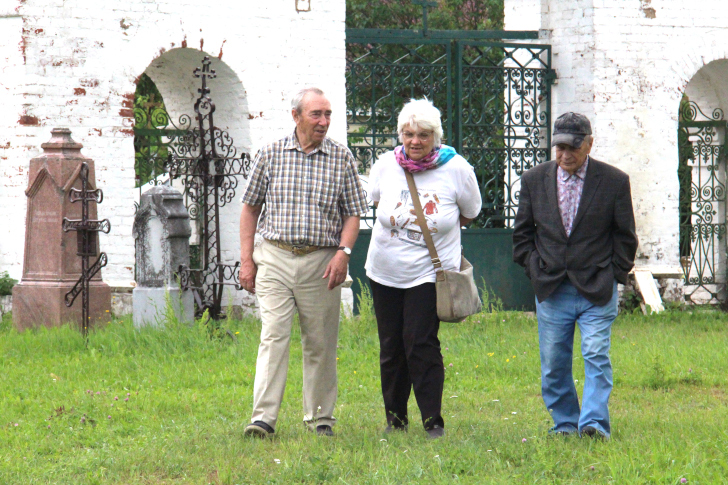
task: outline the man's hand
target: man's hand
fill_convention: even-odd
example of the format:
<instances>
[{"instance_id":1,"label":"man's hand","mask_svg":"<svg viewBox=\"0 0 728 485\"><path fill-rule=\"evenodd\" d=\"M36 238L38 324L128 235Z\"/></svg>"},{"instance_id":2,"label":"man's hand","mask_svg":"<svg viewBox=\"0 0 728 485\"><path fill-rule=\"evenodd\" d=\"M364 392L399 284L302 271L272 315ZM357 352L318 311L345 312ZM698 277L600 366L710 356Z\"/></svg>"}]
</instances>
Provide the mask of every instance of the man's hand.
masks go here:
<instances>
[{"instance_id":1,"label":"man's hand","mask_svg":"<svg viewBox=\"0 0 728 485\"><path fill-rule=\"evenodd\" d=\"M349 258L343 251L337 249L336 253L327 266L323 278L329 278L328 289L331 290L343 283L346 278L347 274Z\"/></svg>"},{"instance_id":2,"label":"man's hand","mask_svg":"<svg viewBox=\"0 0 728 485\"><path fill-rule=\"evenodd\" d=\"M255 280L257 272L257 267L252 259L248 259L241 262L239 274L239 278L240 284L245 290L255 295Z\"/></svg>"},{"instance_id":3,"label":"man's hand","mask_svg":"<svg viewBox=\"0 0 728 485\"><path fill-rule=\"evenodd\" d=\"M239 283L245 290L251 293L255 294L255 280L257 272L257 267L252 258L254 250L254 241L257 222L263 206L251 206L247 204L243 204L240 219L240 232L241 264L239 274Z\"/></svg>"}]
</instances>

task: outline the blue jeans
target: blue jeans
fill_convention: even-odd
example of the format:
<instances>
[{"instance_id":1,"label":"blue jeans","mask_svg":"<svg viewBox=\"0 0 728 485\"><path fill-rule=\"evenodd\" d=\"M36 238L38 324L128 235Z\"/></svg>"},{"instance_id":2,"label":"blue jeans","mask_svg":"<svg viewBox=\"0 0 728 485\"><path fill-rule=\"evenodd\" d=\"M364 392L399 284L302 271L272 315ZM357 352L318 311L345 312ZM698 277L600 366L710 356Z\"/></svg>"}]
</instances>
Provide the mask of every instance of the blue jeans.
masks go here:
<instances>
[{"instance_id":1,"label":"blue jeans","mask_svg":"<svg viewBox=\"0 0 728 485\"><path fill-rule=\"evenodd\" d=\"M617 284L615 280L611 300L604 306L595 305L579 294L574 286L567 279L542 303L536 301L538 322L543 400L553 419L554 425L550 432L578 433L586 426L593 426L607 438L610 434L608 402L613 385L611 364L609 354L612 324L618 313L618 299ZM581 411L572 373L574 330L578 322L581 335L581 347L585 368L585 379L583 395L583 405Z\"/></svg>"}]
</instances>

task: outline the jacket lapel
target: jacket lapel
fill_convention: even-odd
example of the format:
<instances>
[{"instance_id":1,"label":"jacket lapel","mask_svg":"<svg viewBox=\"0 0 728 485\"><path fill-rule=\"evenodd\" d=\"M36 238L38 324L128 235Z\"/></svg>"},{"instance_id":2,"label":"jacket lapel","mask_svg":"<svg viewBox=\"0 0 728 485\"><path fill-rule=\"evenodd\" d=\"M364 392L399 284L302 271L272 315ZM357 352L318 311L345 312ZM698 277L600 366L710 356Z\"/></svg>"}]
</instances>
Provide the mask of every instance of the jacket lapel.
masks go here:
<instances>
[{"instance_id":1,"label":"jacket lapel","mask_svg":"<svg viewBox=\"0 0 728 485\"><path fill-rule=\"evenodd\" d=\"M584 184L582 194L577 213L573 222L571 234L574 234L577 227L584 214L592 201L601 181L601 174L598 167L599 162L590 157Z\"/></svg>"},{"instance_id":2,"label":"jacket lapel","mask_svg":"<svg viewBox=\"0 0 728 485\"><path fill-rule=\"evenodd\" d=\"M557 173L558 165L554 162L552 167L547 173L547 175L544 180L548 202L552 212L552 216L561 229L561 233L565 240L567 237L560 214L557 187Z\"/></svg>"}]
</instances>

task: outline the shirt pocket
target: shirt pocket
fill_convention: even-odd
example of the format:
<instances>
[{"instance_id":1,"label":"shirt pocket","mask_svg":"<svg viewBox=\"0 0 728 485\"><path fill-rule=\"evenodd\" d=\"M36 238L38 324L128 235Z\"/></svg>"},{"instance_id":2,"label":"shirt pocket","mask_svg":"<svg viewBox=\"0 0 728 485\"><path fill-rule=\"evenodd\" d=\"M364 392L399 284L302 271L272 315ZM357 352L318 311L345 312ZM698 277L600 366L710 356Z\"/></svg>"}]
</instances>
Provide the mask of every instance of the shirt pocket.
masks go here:
<instances>
[{"instance_id":1,"label":"shirt pocket","mask_svg":"<svg viewBox=\"0 0 728 485\"><path fill-rule=\"evenodd\" d=\"M313 179L311 185L312 191L310 195L312 201L324 212L330 213L338 210L337 203L343 189L343 174L336 170L331 171L323 171L317 174L312 174Z\"/></svg>"}]
</instances>

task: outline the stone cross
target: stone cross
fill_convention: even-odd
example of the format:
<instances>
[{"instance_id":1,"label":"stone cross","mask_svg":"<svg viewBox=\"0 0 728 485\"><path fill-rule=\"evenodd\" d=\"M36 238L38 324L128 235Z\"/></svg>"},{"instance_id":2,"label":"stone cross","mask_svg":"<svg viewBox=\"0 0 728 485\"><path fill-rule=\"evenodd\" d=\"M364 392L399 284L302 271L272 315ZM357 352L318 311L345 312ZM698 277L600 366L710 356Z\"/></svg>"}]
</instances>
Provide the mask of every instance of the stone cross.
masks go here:
<instances>
[{"instance_id":1,"label":"stone cross","mask_svg":"<svg viewBox=\"0 0 728 485\"><path fill-rule=\"evenodd\" d=\"M188 291L182 292L176 274L180 266L190 267L189 241L191 231L188 213L181 193L169 186L161 185L152 188L142 194L139 209L135 217L133 232L136 252L136 286L133 291L133 320L136 327L149 326L162 326L167 315L168 304L170 305L177 319L186 323L192 323L194 316L194 305L192 292Z\"/></svg>"}]
</instances>

